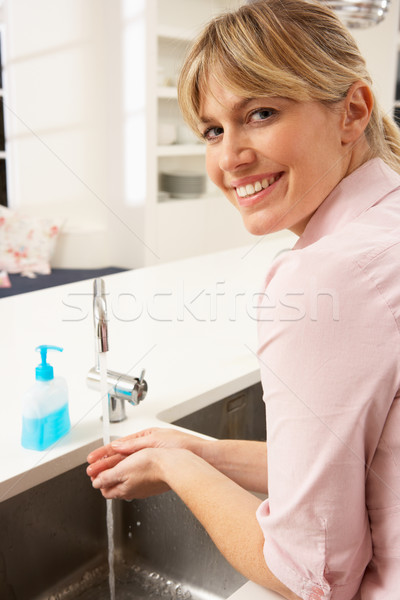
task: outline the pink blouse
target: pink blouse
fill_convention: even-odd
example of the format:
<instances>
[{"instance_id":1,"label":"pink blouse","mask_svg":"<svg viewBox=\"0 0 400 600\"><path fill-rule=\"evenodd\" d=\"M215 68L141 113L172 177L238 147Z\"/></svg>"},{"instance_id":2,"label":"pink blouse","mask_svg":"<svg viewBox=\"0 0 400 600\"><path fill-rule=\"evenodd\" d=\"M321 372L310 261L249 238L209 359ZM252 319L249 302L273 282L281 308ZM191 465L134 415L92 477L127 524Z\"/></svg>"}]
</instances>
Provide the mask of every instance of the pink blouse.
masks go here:
<instances>
[{"instance_id":1,"label":"pink blouse","mask_svg":"<svg viewBox=\"0 0 400 600\"><path fill-rule=\"evenodd\" d=\"M400 207L400 177L379 159L373 159L344 179L316 211L293 250L278 257L269 271L259 309L259 355L267 416L268 472L269 497L259 508L257 517L265 537L264 554L268 568L303 600L400 600Z\"/></svg>"}]
</instances>

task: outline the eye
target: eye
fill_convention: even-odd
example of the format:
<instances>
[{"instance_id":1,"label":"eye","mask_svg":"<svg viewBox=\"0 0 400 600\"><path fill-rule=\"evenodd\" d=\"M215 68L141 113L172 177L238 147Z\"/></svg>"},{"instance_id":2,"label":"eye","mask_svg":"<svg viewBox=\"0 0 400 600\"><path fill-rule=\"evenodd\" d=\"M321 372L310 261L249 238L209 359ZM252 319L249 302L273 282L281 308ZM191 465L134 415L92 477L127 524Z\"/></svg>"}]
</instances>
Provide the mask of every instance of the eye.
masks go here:
<instances>
[{"instance_id":1,"label":"eye","mask_svg":"<svg viewBox=\"0 0 400 600\"><path fill-rule=\"evenodd\" d=\"M264 121L275 115L278 112L274 109L268 108L261 108L252 112L249 117L249 121L255 122L260 121Z\"/></svg>"},{"instance_id":2,"label":"eye","mask_svg":"<svg viewBox=\"0 0 400 600\"><path fill-rule=\"evenodd\" d=\"M201 136L207 141L211 142L217 139L223 132L223 128L221 127L215 126L217 127L211 127L207 128L205 132Z\"/></svg>"}]
</instances>

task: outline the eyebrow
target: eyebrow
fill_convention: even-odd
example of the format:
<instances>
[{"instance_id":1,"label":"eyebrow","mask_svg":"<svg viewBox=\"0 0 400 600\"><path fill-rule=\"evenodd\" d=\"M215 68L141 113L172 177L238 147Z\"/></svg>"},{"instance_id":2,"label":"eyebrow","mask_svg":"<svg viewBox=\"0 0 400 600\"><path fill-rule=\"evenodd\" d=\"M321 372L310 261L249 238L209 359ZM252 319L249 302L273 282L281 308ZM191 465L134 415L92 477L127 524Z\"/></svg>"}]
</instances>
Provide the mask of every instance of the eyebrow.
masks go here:
<instances>
[{"instance_id":1,"label":"eyebrow","mask_svg":"<svg viewBox=\"0 0 400 600\"><path fill-rule=\"evenodd\" d=\"M232 112L237 112L241 110L247 106L251 101L255 100L255 98L242 98L242 99L235 103L229 110ZM215 119L206 115L199 115L199 124L208 124L214 121Z\"/></svg>"}]
</instances>

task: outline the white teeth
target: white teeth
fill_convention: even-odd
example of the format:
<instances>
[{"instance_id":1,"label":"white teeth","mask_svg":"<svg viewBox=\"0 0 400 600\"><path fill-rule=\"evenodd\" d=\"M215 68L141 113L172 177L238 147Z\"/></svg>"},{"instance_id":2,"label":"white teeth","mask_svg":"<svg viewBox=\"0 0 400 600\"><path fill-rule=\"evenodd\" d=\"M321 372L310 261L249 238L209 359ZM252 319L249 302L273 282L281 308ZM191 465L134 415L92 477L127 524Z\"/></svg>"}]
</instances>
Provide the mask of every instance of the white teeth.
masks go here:
<instances>
[{"instance_id":1,"label":"white teeth","mask_svg":"<svg viewBox=\"0 0 400 600\"><path fill-rule=\"evenodd\" d=\"M255 193L255 190L253 185L252 184L248 184L247 186L246 184L246 193L247 195L251 195Z\"/></svg>"},{"instance_id":2,"label":"white teeth","mask_svg":"<svg viewBox=\"0 0 400 600\"><path fill-rule=\"evenodd\" d=\"M248 184L245 186L236 187L236 191L239 197L244 198L242 197L250 196L262 190L267 188L279 178L279 174L275 177L265 178L260 181L258 181L253 184Z\"/></svg>"}]
</instances>

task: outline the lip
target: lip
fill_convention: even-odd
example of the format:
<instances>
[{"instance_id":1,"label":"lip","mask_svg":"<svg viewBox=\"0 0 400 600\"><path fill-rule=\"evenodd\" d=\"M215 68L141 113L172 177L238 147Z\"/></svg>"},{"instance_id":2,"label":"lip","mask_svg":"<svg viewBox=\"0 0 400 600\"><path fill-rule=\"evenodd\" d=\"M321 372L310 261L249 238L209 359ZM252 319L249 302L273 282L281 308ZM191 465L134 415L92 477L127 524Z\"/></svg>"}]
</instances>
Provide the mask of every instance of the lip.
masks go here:
<instances>
[{"instance_id":1,"label":"lip","mask_svg":"<svg viewBox=\"0 0 400 600\"><path fill-rule=\"evenodd\" d=\"M245 186L248 184L252 184L258 181L262 181L264 179L274 178L282 175L282 171L276 171L278 172L273 172L254 175L231 181L230 186L234 188Z\"/></svg>"},{"instance_id":2,"label":"lip","mask_svg":"<svg viewBox=\"0 0 400 600\"><path fill-rule=\"evenodd\" d=\"M260 175L252 177L244 178L240 180L236 180L232 185L235 189L235 193L238 204L241 207L250 207L256 205L268 195L272 192L281 179L283 174L282 172L273 174L260 176ZM241 197L237 194L236 189L238 187L244 186L247 184L251 184L264 178L276 177L279 175L278 179L268 186L268 187L261 190L250 197Z\"/></svg>"}]
</instances>

